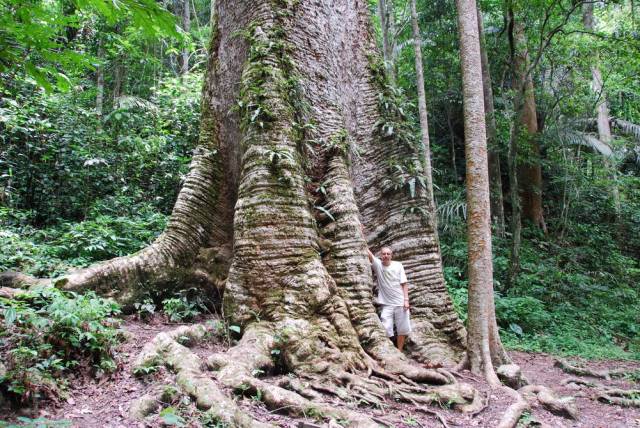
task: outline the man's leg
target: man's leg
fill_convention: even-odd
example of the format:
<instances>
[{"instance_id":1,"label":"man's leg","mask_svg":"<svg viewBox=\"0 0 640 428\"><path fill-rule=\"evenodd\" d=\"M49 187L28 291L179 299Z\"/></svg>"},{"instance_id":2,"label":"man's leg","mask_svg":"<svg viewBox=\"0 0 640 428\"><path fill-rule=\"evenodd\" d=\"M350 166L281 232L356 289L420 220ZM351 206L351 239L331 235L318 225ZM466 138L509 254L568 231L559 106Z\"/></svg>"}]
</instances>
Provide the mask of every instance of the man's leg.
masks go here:
<instances>
[{"instance_id":1,"label":"man's leg","mask_svg":"<svg viewBox=\"0 0 640 428\"><path fill-rule=\"evenodd\" d=\"M394 336L394 306L383 305L381 310L380 317L382 323L388 338Z\"/></svg>"},{"instance_id":2,"label":"man's leg","mask_svg":"<svg viewBox=\"0 0 640 428\"><path fill-rule=\"evenodd\" d=\"M401 352L404 346L406 337L408 336L411 331L410 314L408 309L405 310L404 307L394 307L394 319L396 327L397 333L397 347Z\"/></svg>"}]
</instances>

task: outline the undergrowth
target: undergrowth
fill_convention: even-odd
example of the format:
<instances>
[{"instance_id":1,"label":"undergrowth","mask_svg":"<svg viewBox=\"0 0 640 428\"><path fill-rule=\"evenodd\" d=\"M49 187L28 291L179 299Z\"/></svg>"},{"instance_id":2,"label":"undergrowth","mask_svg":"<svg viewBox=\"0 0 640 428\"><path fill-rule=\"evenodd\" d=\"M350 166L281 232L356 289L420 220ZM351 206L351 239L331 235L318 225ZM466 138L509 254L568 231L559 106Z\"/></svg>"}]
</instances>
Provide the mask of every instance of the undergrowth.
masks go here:
<instances>
[{"instance_id":1,"label":"undergrowth","mask_svg":"<svg viewBox=\"0 0 640 428\"><path fill-rule=\"evenodd\" d=\"M152 206L140 204L130 213L114 212L113 201L108 204L97 204L84 221L75 223L63 221L49 227L40 229L30 226L32 212L0 207L0 247L4 249L0 254L0 272L12 270L43 277L60 275L72 267L83 267L97 261L130 254L139 250L148 244L162 231L166 224L167 216L159 213ZM128 201L119 201L115 204L126 204Z\"/></svg>"},{"instance_id":2,"label":"undergrowth","mask_svg":"<svg viewBox=\"0 0 640 428\"><path fill-rule=\"evenodd\" d=\"M572 234L562 240L545 237L531 229L525 228L521 257L522 270L515 284L510 288L506 285L509 263L509 241L494 238L494 279L496 314L503 342L510 349L589 358L640 359L639 316L640 312L638 283L640 283L640 262L635 258L625 255L616 244L614 235L602 225L571 225ZM466 244L464 233L442 235L442 248L447 284L456 309L462 319L466 321L467 289L466 266Z\"/></svg>"},{"instance_id":3,"label":"undergrowth","mask_svg":"<svg viewBox=\"0 0 640 428\"><path fill-rule=\"evenodd\" d=\"M42 288L21 294L12 299L0 298L0 321L2 325L0 332L0 391L16 401L24 403L33 402L40 398L56 398L64 389L65 384L61 375L72 370L100 376L116 369L115 348L122 338L119 322L115 317L121 312L119 306L111 300L98 297L92 292L80 295L51 288Z\"/></svg>"}]
</instances>

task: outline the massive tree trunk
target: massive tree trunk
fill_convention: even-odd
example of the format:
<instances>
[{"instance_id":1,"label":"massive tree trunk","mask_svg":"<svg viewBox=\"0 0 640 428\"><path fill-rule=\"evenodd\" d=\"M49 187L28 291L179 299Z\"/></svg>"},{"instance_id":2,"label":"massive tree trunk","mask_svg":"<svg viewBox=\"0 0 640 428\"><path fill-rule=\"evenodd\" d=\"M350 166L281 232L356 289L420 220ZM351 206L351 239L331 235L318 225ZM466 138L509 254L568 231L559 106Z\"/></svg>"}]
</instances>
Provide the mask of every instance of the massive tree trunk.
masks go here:
<instances>
[{"instance_id":1,"label":"massive tree trunk","mask_svg":"<svg viewBox=\"0 0 640 428\"><path fill-rule=\"evenodd\" d=\"M460 38L460 52L463 82L466 176L468 219L468 263L469 277L468 332L467 359L472 372L484 375L488 382L497 386L499 382L493 366L505 363L508 359L500 341L495 316L493 288L493 278L488 161L485 122L484 98L483 89L476 83L482 81L482 70L479 35L475 0L456 0Z\"/></svg>"},{"instance_id":2,"label":"massive tree trunk","mask_svg":"<svg viewBox=\"0 0 640 428\"><path fill-rule=\"evenodd\" d=\"M365 394L389 395L382 380L365 379L369 372L440 384L451 383L452 375L416 365L388 341L372 304L372 276L359 223L366 225L370 247L391 246L397 258L404 263L411 286L414 328L408 350L418 360L451 365L459 360L465 345L465 331L446 292L434 220L424 183L420 141L414 141L390 88L372 36L365 2L216 1L215 26L204 88L200 142L166 230L150 247L133 256L112 260L54 281L67 289L93 288L128 303L150 288L198 285L212 291L224 287L223 310L229 321L242 327L243 336L237 347L211 361L224 385L236 388L243 384L258 387L251 373L271 358L271 349L279 348L285 370L313 379L324 378L336 384L360 385ZM473 390L461 385L439 387L421 398L399 384L405 395L394 398L427 401L441 399L462 405L475 398ZM265 401L300 410L302 397L278 401L265 394ZM253 355L239 367L240 356Z\"/></svg>"}]
</instances>

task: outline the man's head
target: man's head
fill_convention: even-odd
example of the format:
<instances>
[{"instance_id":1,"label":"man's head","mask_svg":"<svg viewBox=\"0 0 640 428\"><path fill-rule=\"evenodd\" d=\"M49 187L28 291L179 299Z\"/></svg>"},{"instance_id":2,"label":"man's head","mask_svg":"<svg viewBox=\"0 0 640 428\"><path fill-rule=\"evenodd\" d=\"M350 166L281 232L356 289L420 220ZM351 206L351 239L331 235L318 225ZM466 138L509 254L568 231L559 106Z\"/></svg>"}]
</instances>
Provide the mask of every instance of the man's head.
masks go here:
<instances>
[{"instance_id":1,"label":"man's head","mask_svg":"<svg viewBox=\"0 0 640 428\"><path fill-rule=\"evenodd\" d=\"M392 258L393 252L389 247L382 247L381 252L380 250L381 260L383 265L388 266L390 263Z\"/></svg>"}]
</instances>

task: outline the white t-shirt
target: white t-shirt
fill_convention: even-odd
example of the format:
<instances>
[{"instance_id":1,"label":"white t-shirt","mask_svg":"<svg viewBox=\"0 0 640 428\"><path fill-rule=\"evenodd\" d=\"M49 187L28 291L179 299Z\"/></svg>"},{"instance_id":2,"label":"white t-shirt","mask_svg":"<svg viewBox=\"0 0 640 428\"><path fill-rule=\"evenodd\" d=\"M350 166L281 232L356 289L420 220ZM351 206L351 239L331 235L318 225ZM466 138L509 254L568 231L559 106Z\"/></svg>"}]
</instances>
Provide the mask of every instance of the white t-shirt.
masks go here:
<instances>
[{"instance_id":1,"label":"white t-shirt","mask_svg":"<svg viewBox=\"0 0 640 428\"><path fill-rule=\"evenodd\" d=\"M408 282L406 276L402 263L395 261L391 261L389 266L384 266L379 258L375 257L372 264L373 270L376 275L378 284L378 295L377 300L379 304L394 306L404 306L404 296L401 285Z\"/></svg>"}]
</instances>

